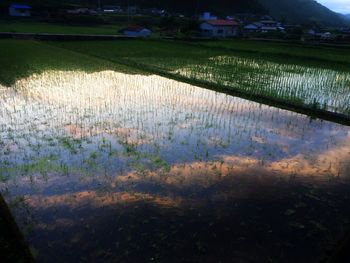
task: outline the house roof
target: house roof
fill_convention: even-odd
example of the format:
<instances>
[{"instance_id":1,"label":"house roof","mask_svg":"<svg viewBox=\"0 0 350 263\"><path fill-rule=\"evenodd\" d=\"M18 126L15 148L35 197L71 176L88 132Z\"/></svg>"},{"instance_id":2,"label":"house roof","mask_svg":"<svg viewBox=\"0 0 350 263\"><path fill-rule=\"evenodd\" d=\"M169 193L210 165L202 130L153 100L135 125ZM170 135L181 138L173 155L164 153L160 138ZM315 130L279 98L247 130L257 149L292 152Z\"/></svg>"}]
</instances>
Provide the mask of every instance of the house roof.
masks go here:
<instances>
[{"instance_id":1,"label":"house roof","mask_svg":"<svg viewBox=\"0 0 350 263\"><path fill-rule=\"evenodd\" d=\"M14 4L13 4L9 7L17 9L31 9L31 6L26 5Z\"/></svg>"},{"instance_id":2,"label":"house roof","mask_svg":"<svg viewBox=\"0 0 350 263\"><path fill-rule=\"evenodd\" d=\"M232 20L223 20L217 19L219 20L209 20L205 22L213 26L239 26L239 25L236 21Z\"/></svg>"},{"instance_id":3,"label":"house roof","mask_svg":"<svg viewBox=\"0 0 350 263\"><path fill-rule=\"evenodd\" d=\"M257 29L260 27L257 25L253 24L249 24L244 27L246 29Z\"/></svg>"},{"instance_id":4,"label":"house roof","mask_svg":"<svg viewBox=\"0 0 350 263\"><path fill-rule=\"evenodd\" d=\"M264 25L260 22L255 22L252 24L258 27L262 27Z\"/></svg>"}]
</instances>

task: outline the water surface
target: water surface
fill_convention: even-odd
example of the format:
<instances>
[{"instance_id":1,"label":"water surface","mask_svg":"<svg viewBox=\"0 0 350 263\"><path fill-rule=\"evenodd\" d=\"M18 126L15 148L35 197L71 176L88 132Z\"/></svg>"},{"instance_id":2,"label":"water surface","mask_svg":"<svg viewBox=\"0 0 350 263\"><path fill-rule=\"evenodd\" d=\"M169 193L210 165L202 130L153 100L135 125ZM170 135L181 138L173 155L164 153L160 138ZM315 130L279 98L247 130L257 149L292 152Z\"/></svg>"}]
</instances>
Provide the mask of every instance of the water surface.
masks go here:
<instances>
[{"instance_id":1,"label":"water surface","mask_svg":"<svg viewBox=\"0 0 350 263\"><path fill-rule=\"evenodd\" d=\"M90 74L76 71L49 71L17 81L12 88L0 87L0 186L17 220L41 262L233 262L267 262L272 261L295 262L318 262L341 235L350 218L349 198L350 152L350 128L189 85L156 76L129 75L110 71L104 71Z\"/></svg>"}]
</instances>

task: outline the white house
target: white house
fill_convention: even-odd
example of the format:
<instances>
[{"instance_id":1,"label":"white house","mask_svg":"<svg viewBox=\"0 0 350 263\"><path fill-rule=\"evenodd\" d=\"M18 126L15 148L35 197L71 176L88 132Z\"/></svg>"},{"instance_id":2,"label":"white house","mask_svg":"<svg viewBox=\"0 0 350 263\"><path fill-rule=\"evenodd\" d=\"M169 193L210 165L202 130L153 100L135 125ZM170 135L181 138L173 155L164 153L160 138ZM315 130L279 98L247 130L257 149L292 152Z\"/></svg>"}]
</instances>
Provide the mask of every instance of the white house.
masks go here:
<instances>
[{"instance_id":1,"label":"white house","mask_svg":"<svg viewBox=\"0 0 350 263\"><path fill-rule=\"evenodd\" d=\"M283 28L280 22L278 22L271 20L262 20L262 21L249 24L243 27L243 33L247 35L255 33L262 33L275 32L277 31L282 32L286 31L285 30L284 26Z\"/></svg>"},{"instance_id":2,"label":"white house","mask_svg":"<svg viewBox=\"0 0 350 263\"><path fill-rule=\"evenodd\" d=\"M260 28L260 26L256 24L252 23L254 24L249 24L245 26L244 26L243 30L245 34L254 33L259 32Z\"/></svg>"},{"instance_id":3,"label":"white house","mask_svg":"<svg viewBox=\"0 0 350 263\"><path fill-rule=\"evenodd\" d=\"M277 31L284 31L284 29L279 22L272 20L262 20L261 22L260 20L261 28L261 32L266 33L266 32Z\"/></svg>"},{"instance_id":4,"label":"white house","mask_svg":"<svg viewBox=\"0 0 350 263\"><path fill-rule=\"evenodd\" d=\"M103 12L106 13L122 13L123 11L121 7L119 6L117 6L107 5L103 7Z\"/></svg>"},{"instance_id":5,"label":"white house","mask_svg":"<svg viewBox=\"0 0 350 263\"><path fill-rule=\"evenodd\" d=\"M223 38L229 37L233 37L238 35L238 31L239 25L236 21L232 20L209 20L200 24L200 28L202 33L202 36L206 37Z\"/></svg>"},{"instance_id":6,"label":"white house","mask_svg":"<svg viewBox=\"0 0 350 263\"><path fill-rule=\"evenodd\" d=\"M134 37L142 37L146 38L151 36L152 32L152 31L144 27L136 26L131 26L122 30L122 31L125 36Z\"/></svg>"},{"instance_id":7,"label":"white house","mask_svg":"<svg viewBox=\"0 0 350 263\"><path fill-rule=\"evenodd\" d=\"M9 7L9 15L15 17L30 17L31 15L31 7L27 5L23 5L13 4Z\"/></svg>"}]
</instances>

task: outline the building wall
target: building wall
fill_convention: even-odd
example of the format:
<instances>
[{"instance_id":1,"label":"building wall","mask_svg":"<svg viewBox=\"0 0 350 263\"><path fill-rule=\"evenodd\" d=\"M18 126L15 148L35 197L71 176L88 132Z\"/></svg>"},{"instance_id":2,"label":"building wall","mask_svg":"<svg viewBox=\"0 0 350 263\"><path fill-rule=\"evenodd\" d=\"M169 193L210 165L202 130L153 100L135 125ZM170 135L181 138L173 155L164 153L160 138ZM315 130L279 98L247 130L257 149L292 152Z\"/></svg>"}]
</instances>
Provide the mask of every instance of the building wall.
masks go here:
<instances>
[{"instance_id":1,"label":"building wall","mask_svg":"<svg viewBox=\"0 0 350 263\"><path fill-rule=\"evenodd\" d=\"M30 17L31 15L31 13L29 9L18 9L11 7L9 9L9 14L10 16L19 17Z\"/></svg>"},{"instance_id":2,"label":"building wall","mask_svg":"<svg viewBox=\"0 0 350 263\"><path fill-rule=\"evenodd\" d=\"M207 23L203 23L200 25L201 33L202 31L202 36L207 37L217 37L221 38L232 37L237 36L238 32L238 28L233 26L213 26Z\"/></svg>"}]
</instances>

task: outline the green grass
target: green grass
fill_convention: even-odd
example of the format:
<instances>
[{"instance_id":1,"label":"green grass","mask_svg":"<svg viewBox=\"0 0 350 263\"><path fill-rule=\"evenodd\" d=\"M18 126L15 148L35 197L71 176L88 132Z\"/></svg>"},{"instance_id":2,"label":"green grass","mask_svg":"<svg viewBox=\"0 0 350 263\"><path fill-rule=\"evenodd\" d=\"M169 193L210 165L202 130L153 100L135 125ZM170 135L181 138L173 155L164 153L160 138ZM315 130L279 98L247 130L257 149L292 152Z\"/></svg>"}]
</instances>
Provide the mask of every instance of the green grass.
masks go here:
<instances>
[{"instance_id":1,"label":"green grass","mask_svg":"<svg viewBox=\"0 0 350 263\"><path fill-rule=\"evenodd\" d=\"M0 21L0 32L5 32L28 33L40 33L63 34L80 34L103 35L114 35L118 34L118 31L124 26L120 25L115 26L111 25L87 26L80 26L64 25L35 22Z\"/></svg>"},{"instance_id":2,"label":"green grass","mask_svg":"<svg viewBox=\"0 0 350 263\"><path fill-rule=\"evenodd\" d=\"M294 47L299 51L299 56L295 53L289 51L292 46L285 46L285 44L270 43L273 45L281 45L279 49L272 47L268 47L269 43L261 43L261 49L259 41L249 46L250 41L232 40L240 43L236 50L220 47L221 43L226 43L225 40L197 42L183 42L156 40L138 40L131 40L126 42L122 41L115 42L95 41L84 42L80 41L72 42L51 42L51 44L74 50L113 60L117 58L126 58L130 59L135 58L178 58L191 60L200 59L206 59L215 56L223 56L230 55L254 59L258 58L273 62L293 65L298 64L311 67L332 68L348 70L348 65L343 63L348 56L350 64L350 55L340 55L347 50L341 49L329 48L317 49L313 52L315 59L310 59L311 54L306 47ZM282 53L283 49L286 52L290 52L289 57ZM327 60L326 57L332 57L334 60ZM244 42L248 42L248 46L246 48ZM232 42L228 39L227 44ZM213 48L217 43L218 47Z\"/></svg>"},{"instance_id":3,"label":"green grass","mask_svg":"<svg viewBox=\"0 0 350 263\"><path fill-rule=\"evenodd\" d=\"M0 40L0 84L8 86L13 85L15 81L21 78L27 77L35 73L40 73L49 70L72 70L92 72L107 70L112 70L131 73L140 73L137 70L96 58L57 47L48 45L44 43L36 41L20 40Z\"/></svg>"},{"instance_id":4,"label":"green grass","mask_svg":"<svg viewBox=\"0 0 350 263\"><path fill-rule=\"evenodd\" d=\"M242 40L235 39L233 40L200 41L202 42L195 43L201 45L208 47L223 48L231 50L242 51L255 52L269 54L296 57L305 58L319 60L324 60L333 62L350 63L350 47L330 47L298 44L278 42L266 42L262 41Z\"/></svg>"}]
</instances>

